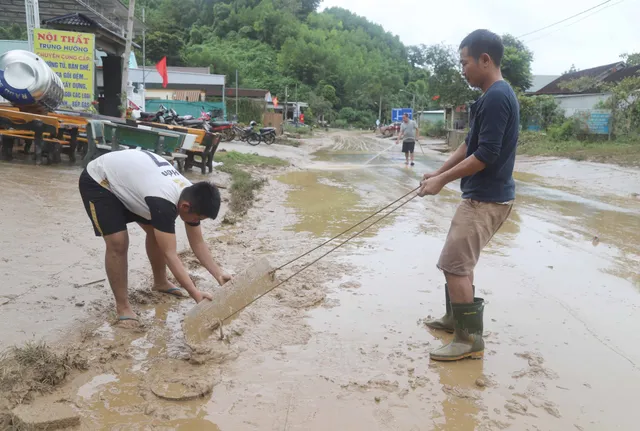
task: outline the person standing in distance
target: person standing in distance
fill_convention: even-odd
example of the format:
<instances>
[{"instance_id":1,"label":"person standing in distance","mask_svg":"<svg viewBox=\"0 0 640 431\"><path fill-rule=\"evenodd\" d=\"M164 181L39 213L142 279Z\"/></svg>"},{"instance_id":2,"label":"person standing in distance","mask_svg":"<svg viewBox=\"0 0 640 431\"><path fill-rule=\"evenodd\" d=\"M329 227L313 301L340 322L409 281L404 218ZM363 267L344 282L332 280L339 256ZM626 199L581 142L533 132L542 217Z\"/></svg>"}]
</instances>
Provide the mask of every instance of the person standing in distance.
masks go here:
<instances>
[{"instance_id":1,"label":"person standing in distance","mask_svg":"<svg viewBox=\"0 0 640 431\"><path fill-rule=\"evenodd\" d=\"M461 178L462 201L453 217L448 235L437 265L445 275L446 313L442 318L426 322L427 327L454 332L454 337L452 342L430 353L430 357L435 360L451 361L467 358L482 358L484 351L484 342L482 338L484 299L475 297L474 270L482 250L506 220L511 212L515 195L515 186L513 175L519 131L519 106L516 95L509 84L503 80L500 69L504 48L501 37L487 30L476 30L468 35L459 46L460 59L464 76L471 86L480 88L484 94L471 106L470 129L465 141L436 172L424 174L418 194L422 196L438 194L446 184Z\"/></svg>"},{"instance_id":2,"label":"person standing in distance","mask_svg":"<svg viewBox=\"0 0 640 431\"><path fill-rule=\"evenodd\" d=\"M177 254L175 230L175 221L178 216L184 221L189 244L198 260L221 285L232 279L213 259L201 232L200 221L207 219L216 219L221 203L219 191L213 184L205 181L192 184L159 155L144 150L121 150L105 154L90 162L80 175L79 190L87 213L93 225L95 235L103 237L106 246L105 265L108 280L114 295L118 321L137 321L137 317L130 305L128 298L128 261L127 257L129 242L127 223L136 222L146 233L146 250L152 268L154 281L152 290L181 297L180 289L169 282L166 275L167 265L178 282L197 303L212 298L211 294L197 289Z\"/></svg>"},{"instance_id":3,"label":"person standing in distance","mask_svg":"<svg viewBox=\"0 0 640 431\"><path fill-rule=\"evenodd\" d=\"M410 160L411 166L414 166L414 154L415 144L419 135L419 130L415 121L410 119L406 112L403 116L403 121L400 128L400 132L396 141L397 145L402 137L403 140L402 151L405 155L405 164L408 165Z\"/></svg>"}]
</instances>

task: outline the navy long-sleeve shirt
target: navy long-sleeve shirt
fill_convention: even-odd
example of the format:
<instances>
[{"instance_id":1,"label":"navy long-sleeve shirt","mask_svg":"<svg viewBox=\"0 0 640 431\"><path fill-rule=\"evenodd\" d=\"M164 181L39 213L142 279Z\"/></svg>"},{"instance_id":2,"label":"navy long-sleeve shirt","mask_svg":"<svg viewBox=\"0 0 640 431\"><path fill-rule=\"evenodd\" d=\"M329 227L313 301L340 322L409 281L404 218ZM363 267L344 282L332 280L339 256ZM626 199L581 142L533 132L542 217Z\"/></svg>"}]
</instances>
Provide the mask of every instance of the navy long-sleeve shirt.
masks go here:
<instances>
[{"instance_id":1,"label":"navy long-sleeve shirt","mask_svg":"<svg viewBox=\"0 0 640 431\"><path fill-rule=\"evenodd\" d=\"M461 179L462 198L488 202L506 202L515 199L515 183L513 179L513 175L519 131L519 104L515 93L507 82L501 80L493 84L471 107L471 117L470 130L466 138L467 148L467 157L473 155L479 160L486 164L486 169Z\"/></svg>"}]
</instances>

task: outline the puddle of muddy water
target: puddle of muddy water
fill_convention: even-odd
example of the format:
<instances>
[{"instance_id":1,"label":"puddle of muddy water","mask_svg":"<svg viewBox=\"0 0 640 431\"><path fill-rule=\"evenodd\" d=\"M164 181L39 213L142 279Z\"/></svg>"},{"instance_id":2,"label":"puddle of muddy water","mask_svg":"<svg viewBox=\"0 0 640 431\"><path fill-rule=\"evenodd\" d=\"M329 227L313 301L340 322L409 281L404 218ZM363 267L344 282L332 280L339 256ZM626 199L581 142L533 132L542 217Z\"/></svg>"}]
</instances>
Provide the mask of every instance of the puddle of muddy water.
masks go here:
<instances>
[{"instance_id":1,"label":"puddle of muddy water","mask_svg":"<svg viewBox=\"0 0 640 431\"><path fill-rule=\"evenodd\" d=\"M429 361L428 352L451 338L447 335L428 332L416 319L429 315L439 316L444 308L441 276L434 266L443 238L416 235L417 228L408 215L366 241L366 251L349 249L341 258L357 266L357 272L335 283L332 299L339 303L339 307L314 309L308 321L315 331L307 345L289 347L276 354L265 354L257 366L250 358L240 357L235 371L228 375L231 384L218 386L207 408L211 418L223 428L235 429L247 424L259 427L266 423L294 430L322 430L327 428L361 430L392 427L396 429L572 429L577 425L585 429L603 429L616 424L624 429L634 423L624 412L632 406L632 399L602 398L601 394L621 391L620 382L626 378L639 382L638 374L623 357L612 352L586 329L592 324L571 309L575 304L554 301L547 295L560 289L570 294L570 286L557 284L563 276L537 281L509 262L528 262L530 273L539 273L536 263L544 261L538 256L512 252L507 262L503 257L485 256L478 272L478 294L486 299L485 324L486 360L443 364ZM529 246L539 237L528 234L513 236L511 247ZM539 251L559 263L556 255L565 252L561 248ZM591 291L575 295L589 296L592 309L599 303ZM357 281L356 288L343 289L338 286L346 281ZM227 415L229 410L246 412L242 418ZM609 284L624 284L608 277ZM574 308L589 309L584 302ZM593 269L584 279L593 276Z\"/></svg>"},{"instance_id":2,"label":"puddle of muddy water","mask_svg":"<svg viewBox=\"0 0 640 431\"><path fill-rule=\"evenodd\" d=\"M637 216L614 203L582 198L566 190L555 191L524 180L514 213L483 254L476 272L477 295L485 298L485 360L446 364L430 362L427 353L450 339L450 335L428 332L418 321L428 315L440 316L444 310L443 276L434 266L460 196L454 186L439 196L415 200L360 239L331 256L332 264L346 263L354 270L328 285L331 295L312 310L275 309L271 328L247 310L249 324L236 342L262 343L274 337L274 346L258 351L245 350L236 360L225 364L206 363L199 368L208 372L223 368L222 381L203 399L180 402L168 402L149 394L147 380L159 370L157 361L178 360L185 351L179 320L192 303L171 301L148 308L142 316L155 328L145 334L124 335L129 356L79 381L73 397L83 416L83 429L201 429L206 430L281 429L305 431L395 429L407 430L536 429L634 429L635 423L629 412L635 408L632 388L640 385L640 350L629 341L640 331L635 315L640 307L640 298L629 279L633 279L633 259L638 255ZM338 233L415 187L417 174L439 163L430 160L420 161L416 170L388 164L388 159L373 168L302 172L284 175L278 180L293 187L286 204L296 217L289 230L325 237ZM300 335L276 323L292 316L309 316L310 336ZM355 164L369 155L348 155L322 163ZM305 303L304 295L316 290L304 288L286 293ZM124 333L100 328L99 335L118 340ZM168 379L161 389L184 391ZM595 246L590 233L597 230L602 240ZM278 334L274 330L291 335L291 343ZM171 377L171 369L158 374ZM317 284L324 282L319 272Z\"/></svg>"},{"instance_id":3,"label":"puddle of muddy water","mask_svg":"<svg viewBox=\"0 0 640 431\"><path fill-rule=\"evenodd\" d=\"M335 284L330 300L340 306L314 309L308 321L315 331L307 345L289 347L276 354L263 356L257 368L250 358L238 358L237 371L228 377L233 384L218 386L207 408L212 419L225 429L269 423L278 428L313 430L332 428L360 430L392 427L396 429L604 429L611 426L634 427L632 419L624 413L633 407L629 397L622 402L601 395L619 392L625 378L639 383L640 351L626 342L640 327L627 325L640 303L627 279L607 273L623 255L633 259L637 252L636 245L628 246L625 237L635 239L638 216L615 203L581 197L569 190L557 190L520 180L521 193L512 216L488 247L477 270L478 294L486 299L485 324L486 360L443 364L430 362L427 353L451 337L426 331L416 320L427 315L438 316L443 312L442 276L434 266L460 195L457 191L422 200L361 242L337 254L359 269ZM401 183L389 188L389 177L408 185L413 178L400 167L380 166L377 180L360 173L351 181L332 172L332 180L361 190L372 184L387 199L401 188ZM304 218L304 198L291 199L288 204ZM364 157L348 154L332 159L341 166ZM597 230L609 245L594 243L589 232ZM227 415L230 410L249 413L240 420ZM305 187L314 188L319 174L315 172ZM343 280L356 288L339 288ZM347 209L334 206L334 214ZM326 228L316 230L317 235L325 234ZM629 276L635 266L627 265Z\"/></svg>"},{"instance_id":4,"label":"puddle of muddy water","mask_svg":"<svg viewBox=\"0 0 640 431\"><path fill-rule=\"evenodd\" d=\"M366 218L383 206L384 199L377 195L375 188L367 187L363 178L372 177L372 174L358 171L340 172L327 172L304 171L289 173L279 177L278 180L293 187L288 196L286 205L294 210L299 221L287 228L296 232L309 232L317 236L333 236L345 230ZM392 221L391 217L380 222L381 226ZM366 222L360 229L370 224ZM349 184L358 184L357 188ZM369 231L363 235L371 235ZM358 229L349 233L354 234Z\"/></svg>"}]
</instances>

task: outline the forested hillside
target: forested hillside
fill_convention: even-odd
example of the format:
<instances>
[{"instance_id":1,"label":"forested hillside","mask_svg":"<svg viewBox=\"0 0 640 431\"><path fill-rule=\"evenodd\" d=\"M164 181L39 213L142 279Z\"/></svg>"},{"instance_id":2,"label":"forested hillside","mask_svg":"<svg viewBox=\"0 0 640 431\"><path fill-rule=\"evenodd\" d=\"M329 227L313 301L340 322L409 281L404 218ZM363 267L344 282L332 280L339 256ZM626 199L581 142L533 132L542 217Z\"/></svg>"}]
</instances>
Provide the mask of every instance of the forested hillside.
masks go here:
<instances>
[{"instance_id":1,"label":"forested hillside","mask_svg":"<svg viewBox=\"0 0 640 431\"><path fill-rule=\"evenodd\" d=\"M147 25L147 61L153 63L167 55L169 65L210 66L214 73L226 74L231 85L235 84L235 69L239 70L239 82L242 87L266 88L283 100L286 85L291 99L297 88L297 99L308 101L316 117L323 114L346 121L372 124L377 116L381 98L383 106L383 116L388 116L391 106L410 105L413 93L417 95L416 108L467 101L473 94L458 73L456 51L444 46L428 46L409 47L379 26L342 8L332 8L318 14L319 0L137 0L136 9L146 7Z\"/></svg>"}]
</instances>

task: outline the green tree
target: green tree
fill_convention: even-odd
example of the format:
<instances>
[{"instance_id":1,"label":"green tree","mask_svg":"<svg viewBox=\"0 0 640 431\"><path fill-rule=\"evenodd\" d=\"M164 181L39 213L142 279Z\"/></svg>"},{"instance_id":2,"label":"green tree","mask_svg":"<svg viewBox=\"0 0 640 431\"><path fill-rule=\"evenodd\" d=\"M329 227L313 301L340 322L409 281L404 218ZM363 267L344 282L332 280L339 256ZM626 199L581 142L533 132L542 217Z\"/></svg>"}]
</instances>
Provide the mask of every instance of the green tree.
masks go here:
<instances>
[{"instance_id":1,"label":"green tree","mask_svg":"<svg viewBox=\"0 0 640 431\"><path fill-rule=\"evenodd\" d=\"M566 71L565 71L561 74L564 75L571 73L574 73L578 71L578 70L574 64L572 64L570 68Z\"/></svg>"},{"instance_id":2,"label":"green tree","mask_svg":"<svg viewBox=\"0 0 640 431\"><path fill-rule=\"evenodd\" d=\"M468 84L461 74L459 62L458 53L452 47L440 44L424 47L424 54L426 66L431 73L428 83L429 92L432 97L438 96L438 104L442 106L451 105L455 106L464 104L474 100L479 96L479 92L470 88Z\"/></svg>"},{"instance_id":3,"label":"green tree","mask_svg":"<svg viewBox=\"0 0 640 431\"><path fill-rule=\"evenodd\" d=\"M537 125L543 130L548 130L550 126L561 123L564 119L564 113L559 107L554 97L549 95L531 96L526 96L521 89L516 89L516 92L520 107L520 122L523 128L533 125Z\"/></svg>"},{"instance_id":4,"label":"green tree","mask_svg":"<svg viewBox=\"0 0 640 431\"><path fill-rule=\"evenodd\" d=\"M171 66L180 66L184 65L182 55L185 45L184 41L180 35L173 33L168 33L157 31L149 33L146 37L146 54L148 62L155 63L162 59L165 55L167 58L167 64Z\"/></svg>"},{"instance_id":5,"label":"green tree","mask_svg":"<svg viewBox=\"0 0 640 431\"><path fill-rule=\"evenodd\" d=\"M640 53L634 53L630 54L626 53L619 56L625 61L628 66L636 66L640 65Z\"/></svg>"},{"instance_id":6,"label":"green tree","mask_svg":"<svg viewBox=\"0 0 640 431\"><path fill-rule=\"evenodd\" d=\"M26 26L16 23L12 23L11 25L0 27L0 40L27 40L28 36Z\"/></svg>"},{"instance_id":7,"label":"green tree","mask_svg":"<svg viewBox=\"0 0 640 431\"><path fill-rule=\"evenodd\" d=\"M533 58L533 52L525 46L523 42L508 34L504 34L502 38L504 46L504 53L501 68L504 78L514 87L524 91L531 87L532 80L531 65Z\"/></svg>"},{"instance_id":8,"label":"green tree","mask_svg":"<svg viewBox=\"0 0 640 431\"><path fill-rule=\"evenodd\" d=\"M323 97L318 95L311 91L308 95L308 100L309 106L315 115L318 121L323 120L331 120L332 112L332 103Z\"/></svg>"}]
</instances>

